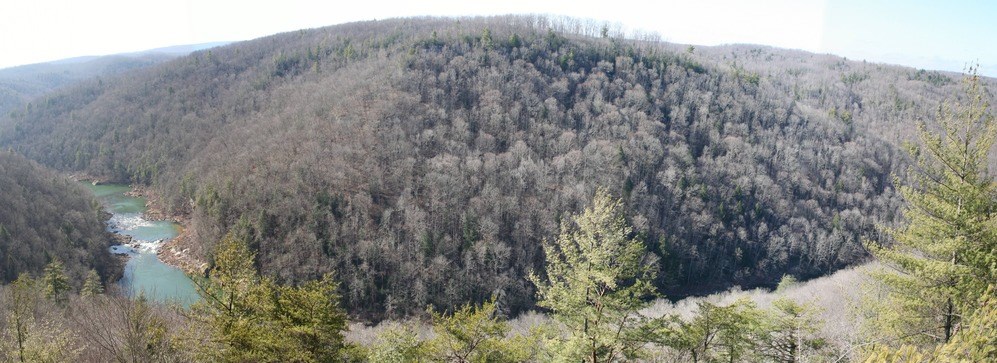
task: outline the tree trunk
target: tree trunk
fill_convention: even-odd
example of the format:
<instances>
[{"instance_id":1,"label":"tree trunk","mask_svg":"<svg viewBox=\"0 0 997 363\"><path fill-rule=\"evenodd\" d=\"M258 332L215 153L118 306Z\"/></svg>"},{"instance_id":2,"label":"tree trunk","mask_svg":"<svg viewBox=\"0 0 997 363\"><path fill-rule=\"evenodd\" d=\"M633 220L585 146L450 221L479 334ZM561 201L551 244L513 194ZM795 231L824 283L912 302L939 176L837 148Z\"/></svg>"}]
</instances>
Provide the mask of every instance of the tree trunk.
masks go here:
<instances>
[{"instance_id":1,"label":"tree trunk","mask_svg":"<svg viewBox=\"0 0 997 363\"><path fill-rule=\"evenodd\" d=\"M945 317L944 334L944 343L948 343L951 338L954 324L953 306L952 297L947 297L946 309L947 309Z\"/></svg>"}]
</instances>

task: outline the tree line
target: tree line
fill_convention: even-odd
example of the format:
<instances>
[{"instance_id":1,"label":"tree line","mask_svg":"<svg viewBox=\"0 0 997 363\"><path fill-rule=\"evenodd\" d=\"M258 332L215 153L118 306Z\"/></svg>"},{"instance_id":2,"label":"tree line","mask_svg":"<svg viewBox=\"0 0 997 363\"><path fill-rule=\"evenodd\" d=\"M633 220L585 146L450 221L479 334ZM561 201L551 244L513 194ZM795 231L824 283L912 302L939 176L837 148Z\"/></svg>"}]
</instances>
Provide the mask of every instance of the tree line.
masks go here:
<instances>
[{"instance_id":1,"label":"tree line","mask_svg":"<svg viewBox=\"0 0 997 363\"><path fill-rule=\"evenodd\" d=\"M134 300L105 295L94 272L77 295L72 294L62 265L53 261L37 281L25 273L2 291L4 322L0 327L0 358L11 362L93 360L111 361L344 362L619 362L623 361L764 362L832 361L907 362L989 361L997 358L994 323L997 318L995 223L997 201L994 182L986 167L997 126L978 96L964 111L947 110L939 134L921 130L923 150L911 147L919 168L911 170L913 183L899 185L907 204L903 226L889 230L890 240L870 242L876 256L895 270L877 275L890 294L886 304L863 306L857 314L876 314L886 318L868 320L866 342L849 347L835 347L819 334L821 323L813 306L786 299L775 301L770 309L761 309L746 299L722 306L701 301L693 317L647 315L648 298L659 296L653 282L659 261L624 216L622 200L599 188L584 211L566 218L555 241L544 241L545 269L528 277L537 290L537 304L551 315L554 324L537 325L528 332L512 333L493 299L479 305L467 303L442 312L427 308L432 335L420 336L412 325L395 325L367 342L346 342L347 319L331 276L297 286L282 286L256 272L248 235L228 234L218 243L214 268L196 283L203 299L188 310L151 305L141 296ZM970 94L980 96L976 84L970 81Z\"/></svg>"},{"instance_id":2,"label":"tree line","mask_svg":"<svg viewBox=\"0 0 997 363\"><path fill-rule=\"evenodd\" d=\"M6 116L11 112L34 107L33 100L58 88L96 77L117 75L150 66L175 57L177 55L161 53L147 53L132 55L116 55L97 57L90 59L80 59L75 61L40 63L0 69L0 115Z\"/></svg>"},{"instance_id":3,"label":"tree line","mask_svg":"<svg viewBox=\"0 0 997 363\"><path fill-rule=\"evenodd\" d=\"M123 76L84 83L50 95L38 107L16 112L0 124L0 143L56 169L84 171L111 180L151 185L165 199L169 211L191 217L189 251L213 265L215 244L229 234L243 235L257 255L256 269L279 283L300 284L332 273L339 278L343 304L353 316L374 320L418 314L428 304L440 309L495 298L496 310L511 315L536 306L536 287L524 278L544 267L543 237L557 235L562 219L581 210L598 186L623 199L624 213L658 262L653 287L673 297L705 293L731 286L774 286L784 274L811 278L869 258L861 240L880 237L876 224L894 224L901 201L889 175L907 163L898 142L882 131L915 118L934 119L934 107L955 85L946 75L764 48L679 48L647 38L627 40L588 24L538 17L396 19L285 33L201 52Z\"/></svg>"},{"instance_id":4,"label":"tree line","mask_svg":"<svg viewBox=\"0 0 997 363\"><path fill-rule=\"evenodd\" d=\"M782 298L763 310L747 299L727 304L700 302L692 316L654 315L645 308L661 293L654 285L662 262L625 213L624 201L605 188L598 188L583 210L562 220L556 240L543 240L544 266L527 277L536 290L537 305L552 318L551 324L536 325L530 331L513 333L494 296L482 304L466 303L441 311L429 305L425 319L433 332L422 336L411 323L395 325L367 341L345 341L348 319L333 275L296 285L282 285L258 272L248 229L235 229L217 242L213 267L203 276L193 276L202 300L188 310L106 292L100 276L92 269L78 287L71 283L65 264L55 259L38 273L23 272L10 285L0 286L0 360L15 362L42 361L89 361L366 362L615 362L626 361L759 362L837 361L900 362L988 361L996 359L997 279L997 187L988 167L997 127L977 76L966 78L966 103L952 102L941 109L937 126L920 125L918 142L909 144L908 152L914 161L905 180L894 179L905 202L900 224L886 229L882 239L865 243L887 268L873 273L886 292L884 300L856 308L855 314L868 315L863 327L853 327L861 339L849 346L835 346L821 335L819 313L814 306ZM794 283L786 277L780 286Z\"/></svg>"}]
</instances>

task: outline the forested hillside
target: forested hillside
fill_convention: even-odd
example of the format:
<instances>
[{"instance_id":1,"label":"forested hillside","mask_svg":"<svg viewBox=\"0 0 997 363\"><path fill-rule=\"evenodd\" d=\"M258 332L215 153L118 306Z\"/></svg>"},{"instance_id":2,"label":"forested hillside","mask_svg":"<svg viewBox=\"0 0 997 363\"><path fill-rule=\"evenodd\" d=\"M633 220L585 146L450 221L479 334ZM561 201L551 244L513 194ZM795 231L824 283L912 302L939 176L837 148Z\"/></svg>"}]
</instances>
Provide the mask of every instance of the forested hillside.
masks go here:
<instances>
[{"instance_id":1,"label":"forested hillside","mask_svg":"<svg viewBox=\"0 0 997 363\"><path fill-rule=\"evenodd\" d=\"M111 236L105 229L103 210L84 188L65 178L11 152L0 151L0 233L0 285L14 281L22 272L40 276L44 267L56 259L65 266L69 285L79 287L90 270L94 269L105 279L115 278L120 275L120 263L113 258L108 250L112 240Z\"/></svg>"},{"instance_id":2,"label":"forested hillside","mask_svg":"<svg viewBox=\"0 0 997 363\"><path fill-rule=\"evenodd\" d=\"M185 45L153 49L141 52L103 56L88 56L0 69L0 115L5 116L10 112L29 105L32 99L59 88L88 78L112 76L164 62L171 59L188 54L194 51L226 44L229 42L210 43Z\"/></svg>"},{"instance_id":3,"label":"forested hillside","mask_svg":"<svg viewBox=\"0 0 997 363\"><path fill-rule=\"evenodd\" d=\"M542 240L556 238L561 220L584 207L597 186L622 199L626 217L657 258L656 286L668 296L705 292L732 285L773 285L782 275L818 276L867 258L860 240L876 233L875 224L892 224L900 204L890 174L905 164L897 143L918 119L931 120L939 103L959 86L952 75L761 47L692 48L660 43L650 36L628 41L593 24L534 17L451 19L427 18L364 22L286 33L200 52L135 73L85 82L55 93L0 122L0 144L60 170L81 171L112 180L152 185L171 212L191 216L189 246L194 254L211 262L215 242L231 231L248 237L259 270L284 282L302 282L333 271L342 283L343 303L352 314L370 318L392 317L423 310L427 304L446 307L496 296L499 310L511 314L534 305L536 295L526 273L543 268Z\"/></svg>"},{"instance_id":4,"label":"forested hillside","mask_svg":"<svg viewBox=\"0 0 997 363\"><path fill-rule=\"evenodd\" d=\"M18 110L28 106L32 99L60 87L93 77L102 76L111 76L162 62L177 56L157 53L140 56L113 56L86 58L74 61L44 63L8 68L0 70L0 114L5 116L12 111Z\"/></svg>"}]
</instances>

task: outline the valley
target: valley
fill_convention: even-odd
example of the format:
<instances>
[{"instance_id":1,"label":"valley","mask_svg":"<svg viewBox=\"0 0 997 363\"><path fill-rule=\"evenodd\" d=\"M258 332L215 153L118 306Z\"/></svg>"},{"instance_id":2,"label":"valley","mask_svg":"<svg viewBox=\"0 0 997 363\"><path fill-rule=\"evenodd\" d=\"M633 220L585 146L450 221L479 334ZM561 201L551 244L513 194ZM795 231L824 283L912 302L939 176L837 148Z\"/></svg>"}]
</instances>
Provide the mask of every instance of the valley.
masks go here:
<instances>
[{"instance_id":1,"label":"valley","mask_svg":"<svg viewBox=\"0 0 997 363\"><path fill-rule=\"evenodd\" d=\"M596 22L532 15L386 19L291 31L201 50L62 84L16 100L0 117L0 202L0 314L0 359L13 360L14 345L61 357L55 361L298 361L403 362L694 361L944 361L944 357L984 361L993 355L997 269L997 185L993 181L996 129L991 105L997 80L976 74L925 70L787 49L750 45L697 46L668 43L649 33L628 34ZM87 175L106 183L73 183L65 175Z\"/></svg>"},{"instance_id":2,"label":"valley","mask_svg":"<svg viewBox=\"0 0 997 363\"><path fill-rule=\"evenodd\" d=\"M773 286L784 273L810 279L868 258L859 241L875 234L874 225L893 222L898 202L889 174L904 167L898 141L880 137L892 122L910 122L906 115L933 118L933 97L956 87L955 80L934 84L911 78L917 71L771 49L716 48L690 52L667 44L575 35L540 17L509 17L457 22L447 19L366 22L283 34L200 52L113 81L85 82L47 97L50 107L15 113L0 131L0 142L55 169L86 172L107 180L147 185L160 194L166 213L190 215L188 253L206 262L216 242L232 230L245 234L259 254L260 270L282 281L297 284L333 271L345 283L344 302L352 313L372 321L420 312L427 305L443 307L500 294L508 314L532 309L535 295L523 277L542 262L541 240L556 235L560 217L579 210L596 186L609 188L627 200L627 215L644 234L663 271L655 285L671 296L708 293L732 286ZM896 93L879 85L899 81Z\"/></svg>"}]
</instances>

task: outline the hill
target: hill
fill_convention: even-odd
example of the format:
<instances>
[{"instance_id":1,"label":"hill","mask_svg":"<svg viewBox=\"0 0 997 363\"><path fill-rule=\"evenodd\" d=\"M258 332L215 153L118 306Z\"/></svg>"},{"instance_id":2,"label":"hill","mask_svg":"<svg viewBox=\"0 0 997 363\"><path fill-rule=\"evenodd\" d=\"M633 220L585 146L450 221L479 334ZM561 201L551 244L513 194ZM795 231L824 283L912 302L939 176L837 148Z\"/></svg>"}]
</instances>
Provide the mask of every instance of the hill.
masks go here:
<instances>
[{"instance_id":1,"label":"hill","mask_svg":"<svg viewBox=\"0 0 997 363\"><path fill-rule=\"evenodd\" d=\"M77 288L81 285L90 269L95 269L106 281L120 276L121 267L108 250L113 238L105 229L103 210L83 187L16 154L0 150L0 208L0 285L13 281L22 273L29 273L38 277L46 265L54 259L60 259L66 267L67 276Z\"/></svg>"},{"instance_id":2,"label":"hill","mask_svg":"<svg viewBox=\"0 0 997 363\"><path fill-rule=\"evenodd\" d=\"M190 217L187 246L195 256L210 262L213 244L233 229L251 238L259 270L291 284L335 272L342 285L345 306L354 315L377 319L421 311L427 304L446 307L496 295L500 309L510 314L533 306L534 290L523 276L542 267L542 240L556 237L561 218L582 208L597 187L605 187L626 202L627 216L654 253L661 270L656 284L668 297L703 293L731 286L771 286L785 273L804 278L819 276L866 259L860 240L876 233L875 225L893 223L900 202L891 184L891 173L906 164L896 146L917 120L931 120L944 95L955 94L960 76L756 46L691 47L662 43L651 37L629 40L601 31L598 25L536 17L398 19L357 23L286 33L203 51L125 75L88 81L60 90L0 123L0 143L59 170L82 171L111 180L152 185L169 212Z\"/></svg>"},{"instance_id":3,"label":"hill","mask_svg":"<svg viewBox=\"0 0 997 363\"><path fill-rule=\"evenodd\" d=\"M210 43L159 48L141 52L103 56L88 56L0 69L0 115L6 115L11 111L24 107L34 98L52 90L89 78L101 76L111 76L146 67L188 54L194 51L227 44L227 42Z\"/></svg>"}]
</instances>

